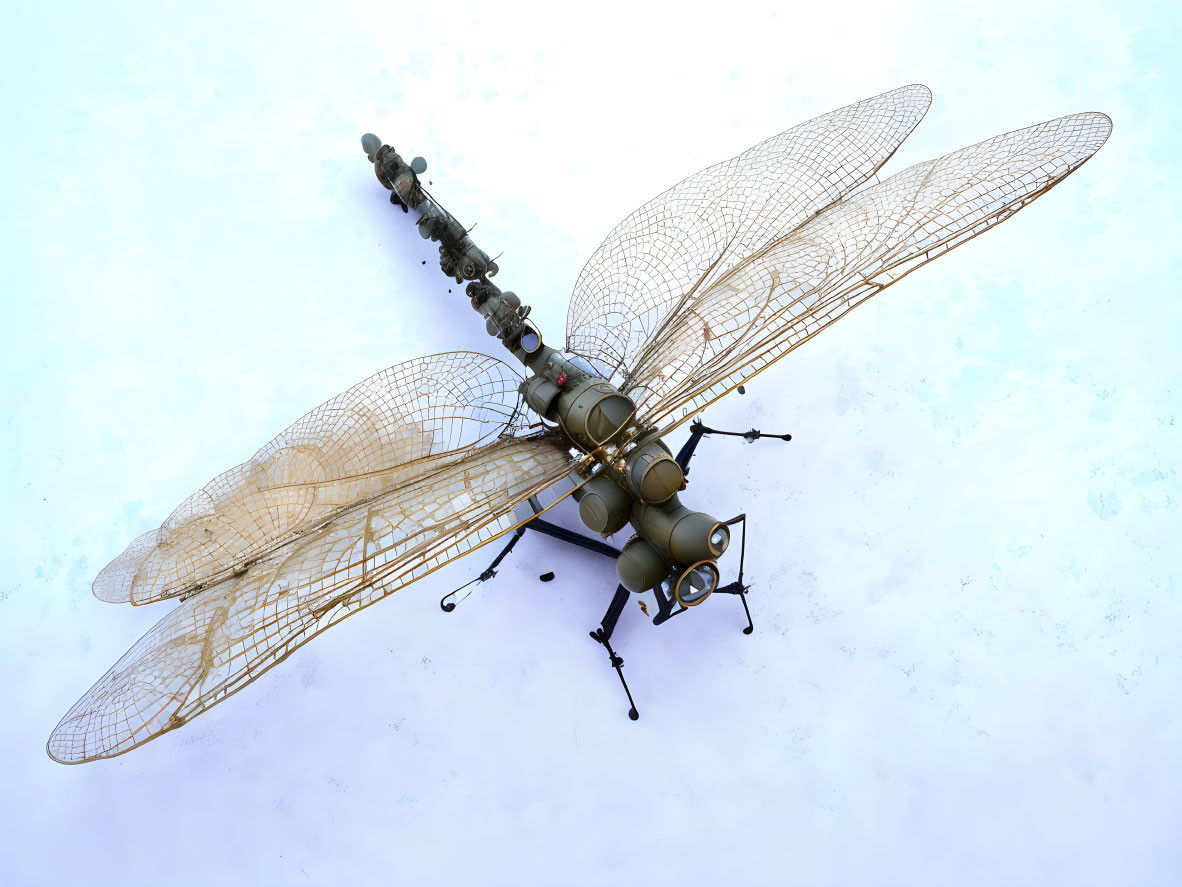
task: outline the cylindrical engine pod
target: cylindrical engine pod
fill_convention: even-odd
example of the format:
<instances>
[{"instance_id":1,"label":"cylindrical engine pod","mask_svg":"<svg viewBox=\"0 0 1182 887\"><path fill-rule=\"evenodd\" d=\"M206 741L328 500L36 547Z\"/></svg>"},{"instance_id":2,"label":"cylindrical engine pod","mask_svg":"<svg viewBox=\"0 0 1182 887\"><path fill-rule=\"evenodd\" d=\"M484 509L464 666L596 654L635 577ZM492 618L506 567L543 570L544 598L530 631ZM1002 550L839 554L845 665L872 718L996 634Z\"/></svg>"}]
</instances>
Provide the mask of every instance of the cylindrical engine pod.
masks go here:
<instances>
[{"instance_id":1,"label":"cylindrical engine pod","mask_svg":"<svg viewBox=\"0 0 1182 887\"><path fill-rule=\"evenodd\" d=\"M709 515L701 512L690 512L682 517L674 524L669 543L670 551L679 563L693 563L697 560L712 560L722 556L729 544L729 532L725 526Z\"/></svg>"},{"instance_id":2,"label":"cylindrical engine pod","mask_svg":"<svg viewBox=\"0 0 1182 887\"><path fill-rule=\"evenodd\" d=\"M667 501L684 487L684 472L661 440L653 440L638 447L627 455L624 472L629 488L643 501L652 504L659 504Z\"/></svg>"},{"instance_id":3,"label":"cylindrical engine pod","mask_svg":"<svg viewBox=\"0 0 1182 887\"><path fill-rule=\"evenodd\" d=\"M609 383L589 377L574 386L564 386L555 408L560 422L565 430L589 450L593 450L608 442L622 432L635 413L635 404Z\"/></svg>"},{"instance_id":4,"label":"cylindrical engine pod","mask_svg":"<svg viewBox=\"0 0 1182 887\"><path fill-rule=\"evenodd\" d=\"M473 308L486 317L486 330L489 335L503 339L517 333L522 324L522 306L519 298L513 291L498 291L491 285L469 284L468 291L471 295L471 303Z\"/></svg>"},{"instance_id":5,"label":"cylindrical engine pod","mask_svg":"<svg viewBox=\"0 0 1182 887\"><path fill-rule=\"evenodd\" d=\"M634 538L624 547L616 561L617 575L621 584L631 592L640 593L657 585L668 573L668 565L651 543L642 538Z\"/></svg>"},{"instance_id":6,"label":"cylindrical engine pod","mask_svg":"<svg viewBox=\"0 0 1182 887\"><path fill-rule=\"evenodd\" d=\"M613 534L627 524L632 510L633 502L631 496L622 488L605 472L601 472L576 491L575 496L579 503L579 513L583 523L595 532L607 535Z\"/></svg>"},{"instance_id":7,"label":"cylindrical engine pod","mask_svg":"<svg viewBox=\"0 0 1182 887\"><path fill-rule=\"evenodd\" d=\"M520 386L520 390L528 406L541 416L546 417L560 393L559 387L545 376L535 375L530 377Z\"/></svg>"},{"instance_id":8,"label":"cylindrical engine pod","mask_svg":"<svg viewBox=\"0 0 1182 887\"><path fill-rule=\"evenodd\" d=\"M640 535L651 541L672 562L685 565L710 560L715 560L725 552L729 544L730 534L726 527L710 515L693 511L675 500L662 506L637 505L633 511L632 522Z\"/></svg>"}]
</instances>

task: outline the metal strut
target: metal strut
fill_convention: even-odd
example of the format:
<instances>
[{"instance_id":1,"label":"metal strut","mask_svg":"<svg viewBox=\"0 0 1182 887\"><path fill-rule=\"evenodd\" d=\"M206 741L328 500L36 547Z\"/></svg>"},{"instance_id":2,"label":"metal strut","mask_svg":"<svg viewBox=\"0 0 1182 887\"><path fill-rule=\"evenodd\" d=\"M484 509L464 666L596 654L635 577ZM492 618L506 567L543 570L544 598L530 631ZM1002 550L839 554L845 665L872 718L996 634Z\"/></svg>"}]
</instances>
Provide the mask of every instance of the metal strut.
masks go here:
<instances>
[{"instance_id":1,"label":"metal strut","mask_svg":"<svg viewBox=\"0 0 1182 887\"><path fill-rule=\"evenodd\" d=\"M675 458L685 475L689 470L688 465L702 437L711 434L743 437L746 441L751 442L761 438L771 438L786 441L792 440L792 434L775 435L762 432L756 429L751 429L745 432L723 431L710 428L703 425L700 421L695 419L690 426L690 437L682 447Z\"/></svg>"},{"instance_id":2,"label":"metal strut","mask_svg":"<svg viewBox=\"0 0 1182 887\"><path fill-rule=\"evenodd\" d=\"M489 566L475 579L470 581L444 596L440 601L441 609L445 612L450 612L454 610L456 605L472 593L477 586L490 579L496 575L496 568L515 546L524 533L525 526L518 527L509 541Z\"/></svg>"},{"instance_id":3,"label":"metal strut","mask_svg":"<svg viewBox=\"0 0 1182 887\"><path fill-rule=\"evenodd\" d=\"M619 550L601 541L587 537L536 516L518 527L508 542L485 570L472 580L444 596L439 603L445 612L452 612L458 603L466 598L480 584L496 576L496 569L506 556L510 553L527 529L536 531L542 534L614 559L619 556ZM531 499L530 503L536 514L540 514L541 509Z\"/></svg>"},{"instance_id":4,"label":"metal strut","mask_svg":"<svg viewBox=\"0 0 1182 887\"><path fill-rule=\"evenodd\" d=\"M748 626L742 630L745 635L750 635L753 631L753 622L746 598L746 593L750 586L743 584L743 570L745 555L746 514L744 513L723 523L728 526L738 523L742 524L739 574L735 581L725 586L715 589L715 593L733 594L739 596L746 615L748 619Z\"/></svg>"},{"instance_id":5,"label":"metal strut","mask_svg":"<svg viewBox=\"0 0 1182 887\"><path fill-rule=\"evenodd\" d=\"M531 498L528 503L535 516L518 527L509 541L486 569L474 579L443 596L440 601L441 609L446 612L452 612L458 603L468 597L477 586L493 578L496 574L496 569L506 556L510 553L527 529L535 530L540 533L612 558L618 557L620 551L601 541L587 537L552 523L539 516L543 510L535 498Z\"/></svg>"},{"instance_id":6,"label":"metal strut","mask_svg":"<svg viewBox=\"0 0 1182 887\"><path fill-rule=\"evenodd\" d=\"M533 530L559 540L614 559L619 556L619 550L603 542L569 530L538 517L534 517L518 528L509 541L488 567L475 579L444 596L440 601L441 607L445 612L450 612L480 584L496 576L496 568L509 553L528 529ZM623 585L618 586L599 627L588 634L591 638L604 646L609 656L609 664L616 670L630 705L629 718L635 721L640 716L622 670L624 661L614 650L610 644L610 638L631 595Z\"/></svg>"},{"instance_id":7,"label":"metal strut","mask_svg":"<svg viewBox=\"0 0 1182 887\"><path fill-rule=\"evenodd\" d=\"M600 627L588 633L591 638L604 646L608 652L610 664L616 670L630 705L628 715L630 719L635 721L639 718L639 714L622 671L624 661L611 647L609 639L616 622L629 596L629 592L622 585L619 586Z\"/></svg>"},{"instance_id":8,"label":"metal strut","mask_svg":"<svg viewBox=\"0 0 1182 887\"><path fill-rule=\"evenodd\" d=\"M489 566L478 577L445 596L440 602L442 610L450 612L480 584L496 576L496 569L528 529L605 556L615 558L621 553L610 545L567 529L536 516L520 526ZM629 702L629 718L636 721L639 717L638 710L622 670L625 661L610 645L610 639L632 594L622 585L618 585L598 628L589 632L589 636L604 647L608 654L610 666L615 669ZM742 631L746 635L753 634L753 622L746 597L749 586L743 583L746 539L746 513L723 522L727 527L742 523L739 571L735 581L716 589L715 593L738 595L749 623ZM653 589L659 612L651 619L655 626L687 610L676 602L658 586ZM536 514L540 513L537 505L531 502ZM690 440L696 444L699 434Z\"/></svg>"}]
</instances>

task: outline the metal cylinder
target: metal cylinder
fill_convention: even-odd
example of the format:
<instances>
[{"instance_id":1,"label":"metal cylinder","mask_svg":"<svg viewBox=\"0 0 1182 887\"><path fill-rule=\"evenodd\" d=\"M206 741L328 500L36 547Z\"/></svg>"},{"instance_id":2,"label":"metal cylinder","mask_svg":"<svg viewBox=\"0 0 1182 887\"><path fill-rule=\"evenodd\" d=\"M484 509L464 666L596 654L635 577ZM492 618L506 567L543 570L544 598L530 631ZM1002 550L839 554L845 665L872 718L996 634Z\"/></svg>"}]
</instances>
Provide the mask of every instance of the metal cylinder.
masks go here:
<instances>
[{"instance_id":1,"label":"metal cylinder","mask_svg":"<svg viewBox=\"0 0 1182 887\"><path fill-rule=\"evenodd\" d=\"M546 417L560 392L559 387L545 377L536 375L528 378L520 387L521 392L528 406L541 416Z\"/></svg>"},{"instance_id":2,"label":"metal cylinder","mask_svg":"<svg viewBox=\"0 0 1182 887\"><path fill-rule=\"evenodd\" d=\"M702 512L690 512L677 520L672 529L669 545L670 551L679 563L686 564L715 559L724 553L729 543L729 533L715 518Z\"/></svg>"},{"instance_id":3,"label":"metal cylinder","mask_svg":"<svg viewBox=\"0 0 1182 887\"><path fill-rule=\"evenodd\" d=\"M655 586L664 578L668 571L668 565L652 545L645 539L637 538L630 541L623 549L616 562L617 575L621 584L631 592L639 593Z\"/></svg>"},{"instance_id":4,"label":"metal cylinder","mask_svg":"<svg viewBox=\"0 0 1182 887\"><path fill-rule=\"evenodd\" d=\"M671 563L686 565L719 558L729 545L729 533L723 525L710 515L684 507L675 496L659 506L640 504L633 509L632 522L639 534L653 542L657 549Z\"/></svg>"},{"instance_id":5,"label":"metal cylinder","mask_svg":"<svg viewBox=\"0 0 1182 887\"><path fill-rule=\"evenodd\" d=\"M684 487L684 475L678 463L672 457L667 447L659 440L653 440L636 448L626 457L625 474L629 488L641 499L649 504L659 504L667 501Z\"/></svg>"},{"instance_id":6,"label":"metal cylinder","mask_svg":"<svg viewBox=\"0 0 1182 887\"><path fill-rule=\"evenodd\" d=\"M617 532L628 523L633 504L631 496L623 489L605 472L601 471L582 487L582 494L579 501L579 513L583 523L595 532L607 535Z\"/></svg>"},{"instance_id":7,"label":"metal cylinder","mask_svg":"<svg viewBox=\"0 0 1182 887\"><path fill-rule=\"evenodd\" d=\"M609 383L589 377L576 386L565 385L557 405L558 417L566 431L588 449L593 450L617 437L632 419L636 408L634 403Z\"/></svg>"}]
</instances>

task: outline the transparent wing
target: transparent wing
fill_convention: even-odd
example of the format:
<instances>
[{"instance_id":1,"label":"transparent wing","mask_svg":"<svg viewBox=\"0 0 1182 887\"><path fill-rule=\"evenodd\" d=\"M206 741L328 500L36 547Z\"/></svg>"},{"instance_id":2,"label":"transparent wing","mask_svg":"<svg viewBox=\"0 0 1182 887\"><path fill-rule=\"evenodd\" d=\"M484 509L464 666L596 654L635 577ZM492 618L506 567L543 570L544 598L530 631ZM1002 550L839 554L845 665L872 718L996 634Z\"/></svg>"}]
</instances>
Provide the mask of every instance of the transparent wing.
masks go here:
<instances>
[{"instance_id":1,"label":"transparent wing","mask_svg":"<svg viewBox=\"0 0 1182 887\"><path fill-rule=\"evenodd\" d=\"M508 431L517 418L519 376L504 362L480 353L453 352L410 360L377 373L305 415L256 452L250 460L218 476L183 502L160 527L140 536L99 574L92 586L95 595L104 601L140 604L191 593L229 577L255 559L323 524L337 510L395 487L420 472L424 461L450 452L460 457L467 451Z\"/></svg>"},{"instance_id":2,"label":"transparent wing","mask_svg":"<svg viewBox=\"0 0 1182 887\"><path fill-rule=\"evenodd\" d=\"M1085 162L1105 143L1112 123L1104 114L1083 112L1005 134L905 170L838 203L704 289L698 291L644 348L625 391L634 399L644 422L670 429L766 367L853 308L917 268L1006 219L1044 193Z\"/></svg>"},{"instance_id":3,"label":"transparent wing","mask_svg":"<svg viewBox=\"0 0 1182 887\"><path fill-rule=\"evenodd\" d=\"M560 479L573 468L569 453L550 437L506 438L476 450L458 465L444 457L412 482L343 511L329 523L250 566L246 573L207 589L180 604L144 636L70 709L51 735L46 749L57 762L76 763L120 754L185 723L251 682L320 632L461 555L519 525L512 508Z\"/></svg>"},{"instance_id":4,"label":"transparent wing","mask_svg":"<svg viewBox=\"0 0 1182 887\"><path fill-rule=\"evenodd\" d=\"M931 92L923 85L911 85L871 98L808 121L681 182L631 214L613 230L581 271L568 309L567 350L589 359L605 376L618 382L629 377L642 346L689 300L763 248L868 179L885 162L920 121L930 104Z\"/></svg>"}]
</instances>

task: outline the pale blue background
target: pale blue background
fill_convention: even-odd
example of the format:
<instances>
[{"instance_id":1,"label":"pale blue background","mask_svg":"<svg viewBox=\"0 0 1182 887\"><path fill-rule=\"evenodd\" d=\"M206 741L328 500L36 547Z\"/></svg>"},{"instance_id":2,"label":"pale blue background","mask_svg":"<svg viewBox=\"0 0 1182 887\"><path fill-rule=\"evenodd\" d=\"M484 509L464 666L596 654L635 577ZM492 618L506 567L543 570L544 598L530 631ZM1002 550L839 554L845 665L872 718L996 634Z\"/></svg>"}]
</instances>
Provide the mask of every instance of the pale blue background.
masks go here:
<instances>
[{"instance_id":1,"label":"pale blue background","mask_svg":"<svg viewBox=\"0 0 1182 887\"><path fill-rule=\"evenodd\" d=\"M1180 74L1176 4L999 2L959 14L954 3L707 5L681 14L633 4L509 9L503 4L282 4L21 4L4 15L0 330L3 532L0 536L0 881L7 884L550 883L931 884L1177 884L1182 866L1182 723L1178 555ZM705 415L713 425L794 432L792 444L706 441L693 471L690 501L723 516L746 510L756 523L748 564L757 634L744 638L736 601L721 599L656 631L630 606L617 634L643 719L630 723L602 651L587 638L614 586L610 565L535 538L522 543L491 589L444 617L437 598L487 563L482 553L344 624L196 723L115 761L67 769L48 761L42 745L59 716L168 606L121 609L92 599L89 579L135 535L157 525L182 498L311 407L376 370L419 353L494 346L377 183L357 143L366 129L428 161L433 190L493 254L552 340L561 339L566 298L583 260L624 214L680 178L815 114L915 80L933 87L935 104L892 168L1067 112L1103 109L1116 121L1111 141L1092 162L1033 208L899 285Z\"/></svg>"}]
</instances>

